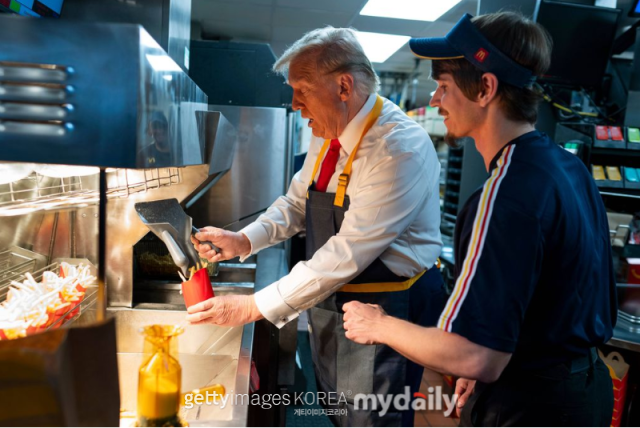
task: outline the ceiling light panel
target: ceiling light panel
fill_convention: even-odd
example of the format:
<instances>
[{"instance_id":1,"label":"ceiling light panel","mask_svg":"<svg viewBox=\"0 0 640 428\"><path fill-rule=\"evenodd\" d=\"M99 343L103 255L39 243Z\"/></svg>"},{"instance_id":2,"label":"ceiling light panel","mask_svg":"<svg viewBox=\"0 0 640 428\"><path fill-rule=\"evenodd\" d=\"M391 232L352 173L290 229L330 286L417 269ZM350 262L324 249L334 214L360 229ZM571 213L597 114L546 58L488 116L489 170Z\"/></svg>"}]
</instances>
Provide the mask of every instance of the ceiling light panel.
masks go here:
<instances>
[{"instance_id":1,"label":"ceiling light panel","mask_svg":"<svg viewBox=\"0 0 640 428\"><path fill-rule=\"evenodd\" d=\"M461 0L369 0L360 12L361 15L410 20L426 21L430 22L436 20L446 12L459 3Z\"/></svg>"},{"instance_id":2,"label":"ceiling light panel","mask_svg":"<svg viewBox=\"0 0 640 428\"><path fill-rule=\"evenodd\" d=\"M376 63L383 63L392 55L408 42L410 38L409 36L393 35L365 32L356 32L356 35L366 54L370 61Z\"/></svg>"}]
</instances>

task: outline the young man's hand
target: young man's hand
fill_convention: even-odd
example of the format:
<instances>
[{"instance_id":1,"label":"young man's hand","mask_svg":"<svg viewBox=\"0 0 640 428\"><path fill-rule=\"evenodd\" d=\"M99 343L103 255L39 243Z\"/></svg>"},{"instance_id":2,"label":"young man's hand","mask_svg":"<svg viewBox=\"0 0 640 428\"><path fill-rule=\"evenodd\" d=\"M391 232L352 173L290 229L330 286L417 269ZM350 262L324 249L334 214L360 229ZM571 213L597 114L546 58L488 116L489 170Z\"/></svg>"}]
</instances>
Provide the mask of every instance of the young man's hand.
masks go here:
<instances>
[{"instance_id":1,"label":"young man's hand","mask_svg":"<svg viewBox=\"0 0 640 428\"><path fill-rule=\"evenodd\" d=\"M463 378L459 378L456 383L455 394L457 395L456 410L456 414L459 419L461 414L464 406L467 402L470 396L473 394L476 382L477 381Z\"/></svg>"},{"instance_id":2,"label":"young man's hand","mask_svg":"<svg viewBox=\"0 0 640 428\"><path fill-rule=\"evenodd\" d=\"M381 343L381 333L384 327L384 321L388 317L384 310L378 305L366 304L356 301L352 301L343 305L344 317L344 328L346 332L346 337L356 343L368 345Z\"/></svg>"}]
</instances>

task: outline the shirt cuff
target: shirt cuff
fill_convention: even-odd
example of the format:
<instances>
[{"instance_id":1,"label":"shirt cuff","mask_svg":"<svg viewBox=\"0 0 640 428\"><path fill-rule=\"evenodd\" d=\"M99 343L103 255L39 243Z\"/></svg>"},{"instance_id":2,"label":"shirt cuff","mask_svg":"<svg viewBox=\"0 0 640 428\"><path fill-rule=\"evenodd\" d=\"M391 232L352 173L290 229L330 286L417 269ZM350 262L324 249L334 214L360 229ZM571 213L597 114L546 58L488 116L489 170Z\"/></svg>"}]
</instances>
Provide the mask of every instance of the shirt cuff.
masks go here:
<instances>
[{"instance_id":1,"label":"shirt cuff","mask_svg":"<svg viewBox=\"0 0 640 428\"><path fill-rule=\"evenodd\" d=\"M277 327L281 328L289 322L297 318L299 315L298 311L290 307L283 299L278 289L278 283L274 283L254 294L254 298L256 305L263 316Z\"/></svg>"},{"instance_id":2,"label":"shirt cuff","mask_svg":"<svg viewBox=\"0 0 640 428\"><path fill-rule=\"evenodd\" d=\"M269 246L269 237L267 232L263 225L257 222L253 222L238 232L245 235L249 240L251 245L251 249L249 253L245 255L240 257L240 262L243 262L250 256Z\"/></svg>"}]
</instances>

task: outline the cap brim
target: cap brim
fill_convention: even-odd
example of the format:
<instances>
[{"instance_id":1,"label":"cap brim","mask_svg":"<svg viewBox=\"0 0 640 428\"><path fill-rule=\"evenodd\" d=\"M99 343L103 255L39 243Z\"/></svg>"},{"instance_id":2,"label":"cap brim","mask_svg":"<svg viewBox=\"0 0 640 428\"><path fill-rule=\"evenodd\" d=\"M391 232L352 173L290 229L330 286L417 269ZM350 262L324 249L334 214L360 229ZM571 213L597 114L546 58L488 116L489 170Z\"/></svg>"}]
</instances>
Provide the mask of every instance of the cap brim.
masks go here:
<instances>
[{"instance_id":1,"label":"cap brim","mask_svg":"<svg viewBox=\"0 0 640 428\"><path fill-rule=\"evenodd\" d=\"M464 58L463 54L455 49L447 40L447 39L443 37L441 38L412 38L409 42L410 48L415 55L422 58L436 60L455 59Z\"/></svg>"}]
</instances>

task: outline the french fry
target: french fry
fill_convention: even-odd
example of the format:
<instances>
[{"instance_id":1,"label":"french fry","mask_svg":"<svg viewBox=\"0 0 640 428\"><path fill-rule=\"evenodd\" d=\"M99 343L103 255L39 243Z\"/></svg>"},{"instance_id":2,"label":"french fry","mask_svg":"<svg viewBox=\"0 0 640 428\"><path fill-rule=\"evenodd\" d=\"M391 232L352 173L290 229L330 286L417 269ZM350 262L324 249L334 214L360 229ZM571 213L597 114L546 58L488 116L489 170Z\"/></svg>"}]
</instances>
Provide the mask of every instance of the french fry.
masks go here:
<instances>
[{"instance_id":1,"label":"french fry","mask_svg":"<svg viewBox=\"0 0 640 428\"><path fill-rule=\"evenodd\" d=\"M85 296L86 286L94 281L95 277L90 274L89 267L84 265L74 266L62 263L59 271L55 272L48 271L43 273L41 282L37 282L30 273L26 273L23 282L11 281L6 300L0 304L0 330L2 330L3 339L10 339L36 333L46 329L53 324L57 327L65 322L61 318L70 319L79 314L81 310L81 304Z\"/></svg>"}]
</instances>

